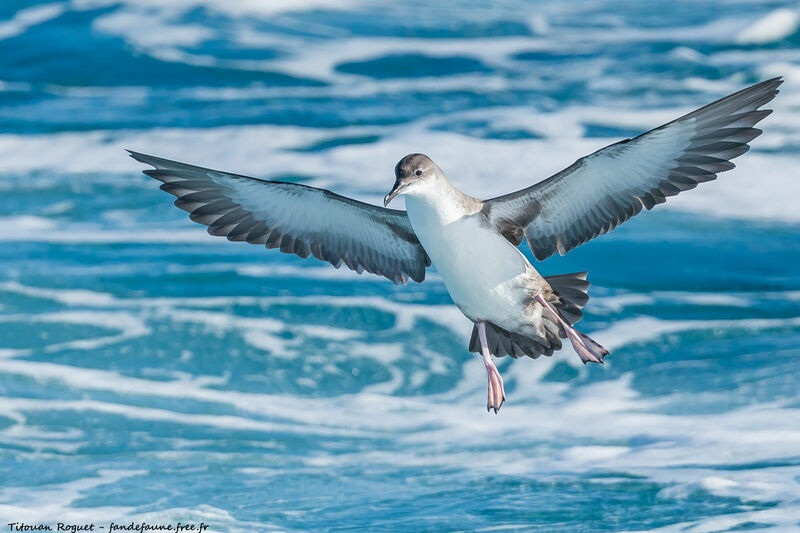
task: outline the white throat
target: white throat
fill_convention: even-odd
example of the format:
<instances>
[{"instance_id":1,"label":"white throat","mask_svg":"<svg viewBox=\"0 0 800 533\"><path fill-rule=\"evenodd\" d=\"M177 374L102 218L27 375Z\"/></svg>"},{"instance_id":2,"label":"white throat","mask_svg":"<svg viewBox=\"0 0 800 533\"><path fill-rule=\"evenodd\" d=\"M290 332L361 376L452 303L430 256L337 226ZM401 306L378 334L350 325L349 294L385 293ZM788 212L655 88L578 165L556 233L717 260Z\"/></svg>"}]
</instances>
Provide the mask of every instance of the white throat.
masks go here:
<instances>
[{"instance_id":1,"label":"white throat","mask_svg":"<svg viewBox=\"0 0 800 533\"><path fill-rule=\"evenodd\" d=\"M433 218L441 225L447 225L465 216L471 215L480 210L482 203L466 195L453 186L443 175L435 178L419 183L411 190L406 193L406 207L413 224L413 218L419 220ZM429 223L434 221L428 219Z\"/></svg>"}]
</instances>

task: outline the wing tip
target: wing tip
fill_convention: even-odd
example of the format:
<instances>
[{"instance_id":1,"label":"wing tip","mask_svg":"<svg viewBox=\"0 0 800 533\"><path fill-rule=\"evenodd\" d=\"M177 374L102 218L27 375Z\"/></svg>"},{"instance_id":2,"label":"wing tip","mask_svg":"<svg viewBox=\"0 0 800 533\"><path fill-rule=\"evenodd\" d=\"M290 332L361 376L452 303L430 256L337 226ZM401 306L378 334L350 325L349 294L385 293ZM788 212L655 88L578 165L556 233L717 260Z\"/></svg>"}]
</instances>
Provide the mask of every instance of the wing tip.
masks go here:
<instances>
[{"instance_id":1,"label":"wing tip","mask_svg":"<svg viewBox=\"0 0 800 533\"><path fill-rule=\"evenodd\" d=\"M768 97L767 99L755 106L756 110L773 100L780 92L779 88L784 82L783 76L781 75L763 81L746 88L738 93L746 93L750 95L754 93L763 95L761 97ZM773 110L765 110L770 112Z\"/></svg>"},{"instance_id":2,"label":"wing tip","mask_svg":"<svg viewBox=\"0 0 800 533\"><path fill-rule=\"evenodd\" d=\"M779 93L779 88L785 81L782 75L779 75L762 81L749 86L733 94L734 95L741 93L747 93L762 92L767 93L770 91L775 91L774 95Z\"/></svg>"},{"instance_id":3,"label":"wing tip","mask_svg":"<svg viewBox=\"0 0 800 533\"><path fill-rule=\"evenodd\" d=\"M158 165L154 162L158 159L157 157L127 149L124 149L128 154L131 158L139 162L152 166L157 169Z\"/></svg>"},{"instance_id":4,"label":"wing tip","mask_svg":"<svg viewBox=\"0 0 800 533\"><path fill-rule=\"evenodd\" d=\"M759 83L765 85L769 84L774 86L775 89L785 82L783 75L779 75L761 82Z\"/></svg>"}]
</instances>

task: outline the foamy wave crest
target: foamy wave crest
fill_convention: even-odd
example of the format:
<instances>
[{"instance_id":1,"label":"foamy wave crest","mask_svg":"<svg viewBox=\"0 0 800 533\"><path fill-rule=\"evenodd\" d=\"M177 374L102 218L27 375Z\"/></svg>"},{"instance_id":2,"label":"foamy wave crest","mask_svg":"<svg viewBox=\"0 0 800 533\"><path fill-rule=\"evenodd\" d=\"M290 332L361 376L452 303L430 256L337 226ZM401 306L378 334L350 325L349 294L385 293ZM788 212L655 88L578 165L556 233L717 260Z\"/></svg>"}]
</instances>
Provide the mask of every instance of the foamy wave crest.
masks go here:
<instances>
[{"instance_id":1,"label":"foamy wave crest","mask_svg":"<svg viewBox=\"0 0 800 533\"><path fill-rule=\"evenodd\" d=\"M545 138L514 141L484 139L432 129L433 119L420 120L416 126L399 129L370 144L338 146L317 153L295 150L326 139L376 133L368 128L346 128L332 135L328 131L290 127L264 126L232 127L201 130L157 130L139 133L122 132L70 133L30 136L0 135L0 157L4 162L4 172L135 173L142 167L124 155L124 147L205 166L264 177L294 175L309 177L314 185L333 188L376 204L392 183L391 170L397 159L410 152L425 150L440 164L458 187L478 197L490 197L531 185L564 167L577 158L608 144L609 140L582 138L584 121L601 121L609 127L644 130L685 112L678 110L643 113L569 109L551 114L539 114L526 110L493 114L492 120L503 126L514 124L526 127ZM755 150L736 161L738 168L720 175L718 180L670 200L663 209L675 209L723 217L800 222L800 214L791 199L800 194L800 175L791 155L759 152L762 146L772 151L800 142L800 136L789 127L794 114L784 108L764 122L765 135L754 142ZM105 236L91 237L93 231L81 232L42 231L32 236L31 218L15 219L3 230L5 241L23 239L68 240L69 233L102 242ZM759 187L751 187L755 175L760 179ZM185 234L188 239L203 233L199 231ZM173 239L153 233L153 239ZM467 113L463 119L475 118L475 113ZM118 238L133 242L133 235ZM263 139L281 140L266 144Z\"/></svg>"},{"instance_id":2,"label":"foamy wave crest","mask_svg":"<svg viewBox=\"0 0 800 533\"><path fill-rule=\"evenodd\" d=\"M31 27L55 18L64 13L66 5L59 3L53 3L34 6L18 11L8 20L0 22L0 40L10 38L23 33Z\"/></svg>"},{"instance_id":3,"label":"foamy wave crest","mask_svg":"<svg viewBox=\"0 0 800 533\"><path fill-rule=\"evenodd\" d=\"M778 9L759 19L739 33L736 39L738 43L749 44L762 44L776 42L784 39L795 33L800 27L800 12L789 9Z\"/></svg>"}]
</instances>

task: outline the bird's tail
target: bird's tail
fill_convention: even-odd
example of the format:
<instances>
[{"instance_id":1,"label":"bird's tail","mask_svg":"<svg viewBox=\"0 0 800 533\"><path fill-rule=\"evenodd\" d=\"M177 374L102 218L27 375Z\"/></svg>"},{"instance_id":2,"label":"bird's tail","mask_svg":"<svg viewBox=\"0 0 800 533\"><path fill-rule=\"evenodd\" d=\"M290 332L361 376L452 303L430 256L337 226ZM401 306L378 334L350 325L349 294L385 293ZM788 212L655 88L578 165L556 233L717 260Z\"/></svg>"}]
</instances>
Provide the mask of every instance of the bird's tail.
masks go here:
<instances>
[{"instance_id":1,"label":"bird's tail","mask_svg":"<svg viewBox=\"0 0 800 533\"><path fill-rule=\"evenodd\" d=\"M587 271L574 273L546 276L544 278L548 283L555 294L556 298L550 300L550 304L559 312L561 316L569 325L573 325L579 321L583 317L582 309L589 300L588 290L591 283L587 279Z\"/></svg>"},{"instance_id":2,"label":"bird's tail","mask_svg":"<svg viewBox=\"0 0 800 533\"><path fill-rule=\"evenodd\" d=\"M568 338L583 362L593 362L602 363L604 358L609 352L591 338L571 327L582 318L582 307L590 300L587 291L590 285L586 278L586 271L545 277L552 290L545 305L551 312L544 315L545 321L545 336L526 336L518 333L507 331L490 322L485 322L487 340L490 352L498 357L508 355L515 358L527 355L535 359L543 354L549 356L562 347L561 338ZM469 351L480 353L481 347L479 340L477 326L474 326L469 345ZM530 297L538 299L539 295L532 293Z\"/></svg>"}]
</instances>

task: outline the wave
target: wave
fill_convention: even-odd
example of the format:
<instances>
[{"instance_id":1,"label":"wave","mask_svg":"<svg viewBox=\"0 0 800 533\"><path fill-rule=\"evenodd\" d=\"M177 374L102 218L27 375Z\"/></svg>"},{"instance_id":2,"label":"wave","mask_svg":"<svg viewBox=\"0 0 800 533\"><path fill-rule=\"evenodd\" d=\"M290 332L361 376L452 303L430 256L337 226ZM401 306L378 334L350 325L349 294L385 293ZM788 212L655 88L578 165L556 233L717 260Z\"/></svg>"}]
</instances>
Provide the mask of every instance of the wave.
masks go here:
<instances>
[{"instance_id":1,"label":"wave","mask_svg":"<svg viewBox=\"0 0 800 533\"><path fill-rule=\"evenodd\" d=\"M797 209L800 90L797 7L782 0L769 5L720 0L671 13L641 2L618 10L610 3L494 3L490 6L321 0L272 2L191 0L68 0L18 10L0 24L2 63L0 122L0 238L6 252L0 287L0 447L14 474L0 491L0 515L22 520L200 522L228 531L329 529L333 523L371 530L401 519L410 528L528 528L541 517L555 517L560 526L700 532L753 527L792 530L800 514L796 385L792 381L800 323L797 285L787 269L800 213ZM736 160L739 168L658 208L674 212L608 242L542 266L568 272L588 263L597 274L583 328L614 352L605 365L583 366L569 346L551 357L498 360L510 397L499 416L485 414L486 370L465 348L471 324L449 300L440 278L432 271L426 283L396 290L380 278L229 244L192 224L122 150L128 148L223 170L325 187L378 205L393 182L393 164L409 151L427 151L465 192L485 198L530 185L602 146L642 132L760 79L777 75L787 78L752 152ZM721 257L742 263L734 272L701 246L705 223L722 230ZM680 262L656 236L678 241L710 261L705 267ZM631 281L640 259L651 265L652 280ZM376 508L388 521L364 524Z\"/></svg>"},{"instance_id":2,"label":"wave","mask_svg":"<svg viewBox=\"0 0 800 533\"><path fill-rule=\"evenodd\" d=\"M736 42L744 44L761 44L778 42L796 33L800 27L800 12L789 9L777 9L757 20L740 32L736 38Z\"/></svg>"},{"instance_id":3,"label":"wave","mask_svg":"<svg viewBox=\"0 0 800 533\"><path fill-rule=\"evenodd\" d=\"M39 523L44 516L55 517L59 520L68 521L105 522L124 516L135 509L131 506L111 506L103 505L87 509L76 508L75 506L83 497L85 492L100 487L110 487L122 480L142 474L144 470L107 469L98 471L91 475L62 483L47 484L43 487L32 486L24 487L17 486L4 488L3 494L5 503L0 504L0 513L18 522Z\"/></svg>"},{"instance_id":4,"label":"wave","mask_svg":"<svg viewBox=\"0 0 800 533\"><path fill-rule=\"evenodd\" d=\"M785 421L799 415L798 409L780 405L760 405L707 415L668 415L658 413L658 402L643 397L631 388L631 375L583 386L567 397L536 398L536 405L517 402L504 407L504 416L494 419L491 430L474 419L475 401L438 401L436 410L429 409L430 398L401 397L368 393L333 399L314 399L213 390L187 382L156 382L122 376L115 372L78 369L72 366L2 360L0 371L67 385L83 391L107 390L124 399L139 395L198 400L236 406L235 415L200 415L109 401L81 400L77 401L3 398L0 414L11 417L30 416L38 412L91 413L199 429L194 438L202 441L202 429L255 433L267 441L283 434L324 436L369 443L390 431L395 445L388 448L332 454L294 453L290 459L308 467L323 467L328 471L345 471L365 464L372 468L429 468L464 469L485 475L540 477L559 472L598 474L597 465L602 463L602 471L622 475L643 476L664 487L658 494L661 499L682 501L696 491L779 506L766 510L727 515L724 520L734 524L747 517L763 516L771 523L783 524L795 511L798 467L789 465L748 469L728 468L732 464L750 465L794 456L800 432L786 428ZM20 444L54 451L61 440L75 442L75 435L51 435L44 438L32 436ZM523 453L510 442L498 441L498 435L513 435L513 441L547 443L535 453ZM108 511L115 516L137 514L133 508ZM193 452L176 450L169 453L173 462ZM491 445L491 454L473 454L474 449ZM722 519L710 517L694 525L699 528ZM0 439L7 440L15 429L0 430ZM239 474L255 479L262 475L256 470ZM75 509L78 517L95 509ZM535 423L531 424L531 408L536 410ZM233 449L219 452L224 455L239 453ZM596 444L564 444L590 441Z\"/></svg>"},{"instance_id":5,"label":"wave","mask_svg":"<svg viewBox=\"0 0 800 533\"><path fill-rule=\"evenodd\" d=\"M275 405L292 401L316 404L327 400L282 397L278 401L274 396L226 391L191 385L184 380L161 382L122 376L114 372L42 362L35 362L7 357L0 361L0 372L34 377L61 382L84 390L100 390L125 394L170 397L227 404L244 411L267 415L277 415ZM730 330L759 332L773 329L796 328L800 325L800 317L780 319L697 320L665 320L648 317L638 317L618 321L609 328L591 332L613 350L640 343L653 341L666 334L701 330L718 331ZM258 349L265 343L282 349L283 353L291 353L287 346L297 347L299 340L287 341L277 334L288 326L277 319L235 316L227 313L165 307L162 302L150 319L157 322L168 320L174 323L198 323L213 329L238 331ZM109 342L150 334L150 327L131 313L103 311L62 311L24 317L27 321L50 322L54 321L117 328L123 323L123 333L118 336L79 341L74 347L88 349ZM460 335L465 333L468 324L452 306L429 306L394 304L376 299L350 303L350 305L369 305L402 310L397 316L393 331L410 332L419 319L432 320ZM295 331L310 336L318 336L338 341L358 338L360 334L356 331L325 326L301 325ZM359 343L353 342L354 353L368 354L389 365L400 358L400 351L393 358L391 349L381 350L374 346L359 348ZM558 360L584 369L566 346L557 358L545 358L532 363L544 368ZM511 382L529 361L512 366ZM63 348L62 343L43 347L45 352ZM473 383L470 388L481 389L482 383ZM14 316L5 315L4 321L17 320Z\"/></svg>"},{"instance_id":6,"label":"wave","mask_svg":"<svg viewBox=\"0 0 800 533\"><path fill-rule=\"evenodd\" d=\"M456 185L474 196L489 197L526 187L567 166L570 162L609 143L608 139L582 138L587 122L614 129L644 130L681 113L685 110L640 113L597 109L569 109L544 115L520 109L491 115L494 129L527 128L538 138L513 141L479 138L435 129L435 119L422 119L414 126L380 130L381 138L367 144L346 144L315 152L300 151L304 147L332 139L375 134L375 129L354 127L335 131L273 126L226 127L198 130L161 129L142 132L117 131L0 136L0 157L4 162L4 173L85 174L107 176L111 173L130 176L143 168L125 156L126 148L229 171L279 179L288 176L303 176L308 184L335 189L375 204L392 184L391 169L398 158L409 152L425 150L440 164ZM800 222L800 214L791 199L800 193L800 177L792 153L781 154L780 149L800 144L800 139L790 126L795 114L782 108L765 122L765 135L754 142L755 150L736 161L738 168L720 175L719 179L669 201L663 209L681 210L719 217ZM46 219L8 218L3 227L3 240L67 240L57 231L44 231ZM64 231L71 239L102 242L106 237L90 228L86 231ZM152 231L152 238L171 242L170 232ZM131 182L128 176L126 186L149 187L145 177ZM202 231L181 234L180 238L201 239ZM477 113L465 113L462 120L475 120ZM758 187L751 187L755 174L762 177ZM136 232L121 238L135 243ZM452 114L448 120L456 120L460 115ZM42 221L41 229L30 225ZM267 146L263 139L275 139Z\"/></svg>"},{"instance_id":7,"label":"wave","mask_svg":"<svg viewBox=\"0 0 800 533\"><path fill-rule=\"evenodd\" d=\"M66 5L59 3L46 4L38 5L23 9L15 13L10 19L0 22L0 40L8 39L26 32L29 28L60 16L66 11Z\"/></svg>"}]
</instances>

